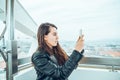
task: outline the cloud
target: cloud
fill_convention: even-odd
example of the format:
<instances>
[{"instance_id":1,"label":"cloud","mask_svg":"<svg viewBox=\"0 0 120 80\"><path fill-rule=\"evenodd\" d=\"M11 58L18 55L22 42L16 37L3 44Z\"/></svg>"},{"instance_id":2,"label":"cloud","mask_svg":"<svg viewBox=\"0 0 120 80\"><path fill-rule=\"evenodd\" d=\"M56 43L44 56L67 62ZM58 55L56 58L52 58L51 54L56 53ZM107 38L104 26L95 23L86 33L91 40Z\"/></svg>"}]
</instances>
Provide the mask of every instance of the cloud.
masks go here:
<instances>
[{"instance_id":1,"label":"cloud","mask_svg":"<svg viewBox=\"0 0 120 80\"><path fill-rule=\"evenodd\" d=\"M58 26L58 30L61 40L76 40L78 33L80 28L83 28L83 31L87 40L92 40L109 39L118 38L119 35L120 37L120 29L118 29L120 26L120 22L119 24L120 18L120 1L118 0L58 0L37 0L33 1L25 0L20 0L21 4L26 8L29 13L37 23L38 25L42 23L43 22L50 22Z\"/></svg>"}]
</instances>

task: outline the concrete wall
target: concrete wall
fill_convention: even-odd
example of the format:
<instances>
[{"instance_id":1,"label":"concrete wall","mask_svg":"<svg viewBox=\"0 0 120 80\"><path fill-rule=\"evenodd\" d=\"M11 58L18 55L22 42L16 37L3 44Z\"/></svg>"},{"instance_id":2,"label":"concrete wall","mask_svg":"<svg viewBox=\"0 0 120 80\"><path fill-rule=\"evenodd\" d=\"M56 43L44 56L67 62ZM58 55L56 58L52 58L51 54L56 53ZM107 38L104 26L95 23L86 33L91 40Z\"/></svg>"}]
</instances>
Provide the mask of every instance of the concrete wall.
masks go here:
<instances>
[{"instance_id":1,"label":"concrete wall","mask_svg":"<svg viewBox=\"0 0 120 80\"><path fill-rule=\"evenodd\" d=\"M112 72L108 70L98 69L82 68L77 68L79 69L74 70L72 74L70 75L69 80L120 80L120 72Z\"/></svg>"},{"instance_id":2,"label":"concrete wall","mask_svg":"<svg viewBox=\"0 0 120 80\"><path fill-rule=\"evenodd\" d=\"M25 70L23 70L14 75L14 80L36 80L36 75L35 71L33 67L29 68Z\"/></svg>"},{"instance_id":3,"label":"concrete wall","mask_svg":"<svg viewBox=\"0 0 120 80\"><path fill-rule=\"evenodd\" d=\"M77 68L77 69L73 71L73 74L72 72L69 78L69 80L120 80L120 72L119 71L115 72L112 72L108 70L98 69L83 68ZM34 68L33 67L28 69L27 69L20 72L16 74L15 73L14 80L36 80L36 74Z\"/></svg>"}]
</instances>

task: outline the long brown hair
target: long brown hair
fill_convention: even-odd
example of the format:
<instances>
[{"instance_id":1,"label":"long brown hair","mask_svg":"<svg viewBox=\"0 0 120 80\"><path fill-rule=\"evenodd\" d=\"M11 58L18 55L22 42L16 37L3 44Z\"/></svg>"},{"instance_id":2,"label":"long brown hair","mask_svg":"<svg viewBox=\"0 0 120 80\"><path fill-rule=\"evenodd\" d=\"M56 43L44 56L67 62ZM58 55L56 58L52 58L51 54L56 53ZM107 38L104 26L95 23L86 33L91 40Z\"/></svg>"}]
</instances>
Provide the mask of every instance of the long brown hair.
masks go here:
<instances>
[{"instance_id":1,"label":"long brown hair","mask_svg":"<svg viewBox=\"0 0 120 80\"><path fill-rule=\"evenodd\" d=\"M39 26L37 34L38 42L38 49L42 49L48 52L50 56L51 55L54 54L57 60L59 65L61 65L65 63L65 62L68 58L67 54L65 52L61 47L58 42L57 44L58 45L52 48L54 49L49 48L49 47L46 43L44 39L44 36L48 34L50 31L50 27L55 27L57 30L57 28L54 24L48 23L43 23Z\"/></svg>"}]
</instances>

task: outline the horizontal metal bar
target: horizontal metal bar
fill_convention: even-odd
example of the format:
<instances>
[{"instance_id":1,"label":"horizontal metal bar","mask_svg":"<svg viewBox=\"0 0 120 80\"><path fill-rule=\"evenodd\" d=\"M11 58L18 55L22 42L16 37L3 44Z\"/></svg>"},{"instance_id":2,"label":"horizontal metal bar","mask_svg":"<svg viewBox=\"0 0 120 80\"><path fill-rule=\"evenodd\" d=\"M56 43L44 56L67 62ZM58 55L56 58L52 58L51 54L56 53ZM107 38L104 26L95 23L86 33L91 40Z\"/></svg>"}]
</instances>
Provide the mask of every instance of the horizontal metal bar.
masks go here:
<instances>
[{"instance_id":1,"label":"horizontal metal bar","mask_svg":"<svg viewBox=\"0 0 120 80\"><path fill-rule=\"evenodd\" d=\"M120 58L117 58L113 57L115 58L111 57L105 58L107 57L103 58L105 57L83 57L83 59L78 63L83 64L90 64L97 65L101 65L114 66L120 66Z\"/></svg>"},{"instance_id":2,"label":"horizontal metal bar","mask_svg":"<svg viewBox=\"0 0 120 80\"><path fill-rule=\"evenodd\" d=\"M26 69L30 67L33 67L32 63L28 62L30 63L23 64L18 66L18 71L20 71Z\"/></svg>"},{"instance_id":3,"label":"horizontal metal bar","mask_svg":"<svg viewBox=\"0 0 120 80\"><path fill-rule=\"evenodd\" d=\"M109 69L107 70L112 69L112 67L113 65L115 70L120 70L120 58L114 58L110 57L112 58L97 57L82 57L84 58L80 61L78 66L80 67L91 68L105 69ZM27 58L22 58L18 60L19 68L19 70L24 69L26 67L33 66L31 61L31 57L25 57Z\"/></svg>"},{"instance_id":4,"label":"horizontal metal bar","mask_svg":"<svg viewBox=\"0 0 120 80\"><path fill-rule=\"evenodd\" d=\"M24 57L26 58L22 58L18 59L18 65L22 65L27 63L31 63L31 57Z\"/></svg>"}]
</instances>

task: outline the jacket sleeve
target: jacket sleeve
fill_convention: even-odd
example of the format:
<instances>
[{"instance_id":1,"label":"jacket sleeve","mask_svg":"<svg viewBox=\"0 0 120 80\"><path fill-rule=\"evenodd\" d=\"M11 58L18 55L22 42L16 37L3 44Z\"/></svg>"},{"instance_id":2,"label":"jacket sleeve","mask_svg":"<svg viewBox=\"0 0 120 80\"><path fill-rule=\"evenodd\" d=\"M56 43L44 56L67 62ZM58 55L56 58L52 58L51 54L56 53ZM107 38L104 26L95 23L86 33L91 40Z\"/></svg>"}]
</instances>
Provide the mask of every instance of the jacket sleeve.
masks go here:
<instances>
[{"instance_id":1,"label":"jacket sleeve","mask_svg":"<svg viewBox=\"0 0 120 80\"><path fill-rule=\"evenodd\" d=\"M66 61L64 65L60 66L56 64L49 60L47 55L43 54L38 53L40 54L34 54L32 57L32 61L35 67L46 75L56 78L63 78L64 79L68 77L74 69L80 60L83 56L83 55L78 52L79 51L74 50L71 55L70 55L68 60Z\"/></svg>"}]
</instances>

